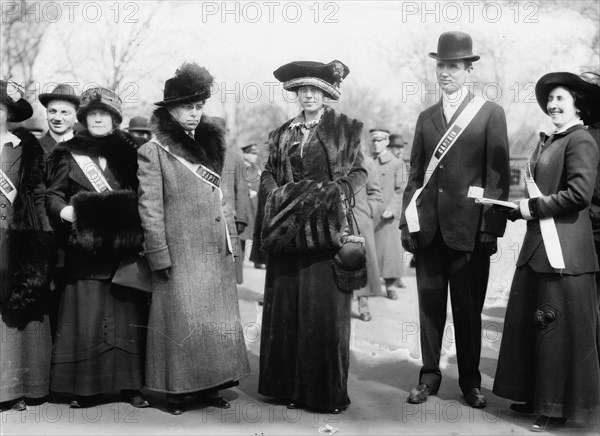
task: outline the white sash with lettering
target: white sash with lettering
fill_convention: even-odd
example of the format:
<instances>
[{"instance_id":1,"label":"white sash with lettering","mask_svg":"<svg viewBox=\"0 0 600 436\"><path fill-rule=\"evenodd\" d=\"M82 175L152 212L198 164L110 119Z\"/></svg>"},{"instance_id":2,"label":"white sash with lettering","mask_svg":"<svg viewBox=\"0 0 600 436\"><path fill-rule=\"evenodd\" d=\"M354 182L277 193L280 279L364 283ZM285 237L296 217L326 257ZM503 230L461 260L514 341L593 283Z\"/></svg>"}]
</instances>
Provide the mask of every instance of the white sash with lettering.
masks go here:
<instances>
[{"instance_id":1,"label":"white sash with lettering","mask_svg":"<svg viewBox=\"0 0 600 436\"><path fill-rule=\"evenodd\" d=\"M219 190L220 200L223 200L223 193L220 187L220 177L218 174L201 164L194 164L190 162L182 157L170 152L170 150L155 139L153 139L160 147L180 162L196 177L210 186ZM233 253L233 247L230 238L226 219L224 219L226 234L227 245L230 252ZM222 208L221 211L223 215Z\"/></svg>"},{"instance_id":2,"label":"white sash with lettering","mask_svg":"<svg viewBox=\"0 0 600 436\"><path fill-rule=\"evenodd\" d=\"M416 202L429 181L440 162L474 118L486 101L481 97L475 96L467 105L452 125L451 125L437 144L426 169L424 179L423 185L415 191L405 211L405 216L409 232L413 233L420 231L420 226Z\"/></svg>"},{"instance_id":3,"label":"white sash with lettering","mask_svg":"<svg viewBox=\"0 0 600 436\"><path fill-rule=\"evenodd\" d=\"M98 193L100 193L113 190L108 183L101 170L96 164L89 156L78 154L71 152L71 154L74 159L94 188Z\"/></svg>"},{"instance_id":4,"label":"white sash with lettering","mask_svg":"<svg viewBox=\"0 0 600 436\"><path fill-rule=\"evenodd\" d=\"M9 201L12 205L16 197L17 193L17 189L5 173L0 168L0 190Z\"/></svg>"},{"instance_id":5,"label":"white sash with lettering","mask_svg":"<svg viewBox=\"0 0 600 436\"><path fill-rule=\"evenodd\" d=\"M552 216L545 218L540 218L539 223L542 237L548 260L551 266L556 269L564 269L565 267L564 260L555 222ZM543 195L534 180L529 170L525 180L528 193L530 198L537 198Z\"/></svg>"}]
</instances>

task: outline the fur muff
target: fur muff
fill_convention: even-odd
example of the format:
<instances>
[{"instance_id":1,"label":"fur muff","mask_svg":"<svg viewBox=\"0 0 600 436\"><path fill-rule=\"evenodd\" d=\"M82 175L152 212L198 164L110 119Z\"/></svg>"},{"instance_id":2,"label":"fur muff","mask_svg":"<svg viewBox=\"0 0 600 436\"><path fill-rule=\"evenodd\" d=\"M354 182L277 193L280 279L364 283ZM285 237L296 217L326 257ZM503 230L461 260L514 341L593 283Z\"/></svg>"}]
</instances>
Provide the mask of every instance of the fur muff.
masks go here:
<instances>
[{"instance_id":1,"label":"fur muff","mask_svg":"<svg viewBox=\"0 0 600 436\"><path fill-rule=\"evenodd\" d=\"M46 308L46 298L49 287L52 268L56 261L56 240L53 234L49 232L32 230L28 231L16 231L8 230L10 256L8 269L11 274L8 284L3 291L1 302L3 308L21 317L26 314L34 316L35 313L43 312Z\"/></svg>"},{"instance_id":2,"label":"fur muff","mask_svg":"<svg viewBox=\"0 0 600 436\"><path fill-rule=\"evenodd\" d=\"M261 234L261 245L263 249L272 252L296 252L333 249L341 247L342 243L342 231L347 225L347 219L341 196L340 186L334 182L322 183L306 180L295 183L289 183L275 190L268 196Z\"/></svg>"},{"instance_id":3,"label":"fur muff","mask_svg":"<svg viewBox=\"0 0 600 436\"><path fill-rule=\"evenodd\" d=\"M184 130L178 123L174 121L166 108L159 108L154 111L156 121L153 130L160 144L169 148L169 151L195 164L201 164L208 167L220 175L222 172L225 158L226 146L223 129L210 117L203 115L200 122L194 132L194 139L187 135Z\"/></svg>"},{"instance_id":4,"label":"fur muff","mask_svg":"<svg viewBox=\"0 0 600 436\"><path fill-rule=\"evenodd\" d=\"M79 248L92 255L107 256L111 255L120 256L131 256L139 253L143 239L142 228L137 206L137 193L130 190L120 190L118 191L106 191L102 193L90 192L81 192L75 195L71 200L76 217L69 240L70 245Z\"/></svg>"}]
</instances>

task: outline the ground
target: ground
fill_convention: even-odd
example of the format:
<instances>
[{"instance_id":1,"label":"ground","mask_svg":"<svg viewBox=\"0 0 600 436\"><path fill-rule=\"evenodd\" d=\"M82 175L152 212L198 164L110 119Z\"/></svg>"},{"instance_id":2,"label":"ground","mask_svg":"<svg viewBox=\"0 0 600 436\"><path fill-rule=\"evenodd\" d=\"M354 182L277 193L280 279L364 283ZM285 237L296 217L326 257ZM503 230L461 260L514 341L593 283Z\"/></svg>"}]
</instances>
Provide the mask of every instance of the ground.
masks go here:
<instances>
[{"instance_id":1,"label":"ground","mask_svg":"<svg viewBox=\"0 0 600 436\"><path fill-rule=\"evenodd\" d=\"M351 348L352 353L348 386L352 403L347 411L339 415L324 415L302 410L290 410L257 394L258 355L260 340L261 307L257 303L264 286L264 270L254 269L252 263L246 262L244 270L244 282L239 288L240 305L252 375L242 381L239 386L221 393L231 402L232 408L228 410L197 406L180 416L172 416L165 411L164 397L150 392L148 396L155 408L135 409L125 403L115 402L87 409L71 409L66 405L47 403L37 406L30 406L27 412L8 412L1 415L1 434L83 435L87 434L172 435L318 435L327 424L337 430L337 435L469 435L510 435L531 434L529 428L535 419L533 415L518 415L509 409L509 401L494 396L491 392L498 354L507 297L524 228L522 223L509 223L506 236L499 241L500 250L492 259L491 273L483 319L481 372L483 376L482 389L488 400L486 409L472 409L465 404L457 384L457 373L450 312L441 363L444 378L439 393L420 405L412 405L405 402L410 389L416 385L420 364L417 299L414 270L407 268L406 287L395 302L383 297L370 299L370 305L373 321L365 323L359 320L355 302L353 309ZM598 428L570 424L558 434L598 434Z\"/></svg>"}]
</instances>

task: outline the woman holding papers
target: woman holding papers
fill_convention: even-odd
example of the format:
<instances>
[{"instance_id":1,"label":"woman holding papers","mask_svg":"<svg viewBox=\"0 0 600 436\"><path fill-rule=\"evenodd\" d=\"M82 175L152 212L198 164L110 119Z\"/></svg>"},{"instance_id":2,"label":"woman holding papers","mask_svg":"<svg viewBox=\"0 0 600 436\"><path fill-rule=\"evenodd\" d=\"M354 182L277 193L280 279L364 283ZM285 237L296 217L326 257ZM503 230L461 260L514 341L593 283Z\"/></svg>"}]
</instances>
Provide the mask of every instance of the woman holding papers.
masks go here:
<instances>
[{"instance_id":1,"label":"woman holding papers","mask_svg":"<svg viewBox=\"0 0 600 436\"><path fill-rule=\"evenodd\" d=\"M49 277L54 237L51 232L44 206L45 189L43 180L44 166L44 151L36 138L24 129L8 130L8 121L19 122L31 118L33 111L31 105L23 98L15 84L1 80L0 85L0 336L0 412L5 410L24 411L31 399L39 399L48 395L50 364L52 345L48 313Z\"/></svg>"},{"instance_id":2,"label":"woman holding papers","mask_svg":"<svg viewBox=\"0 0 600 436\"><path fill-rule=\"evenodd\" d=\"M598 423L600 415L600 367L598 359L597 338L598 306L594 279L597 266L589 210L596 178L596 171L599 158L598 147L583 125L600 119L600 96L597 89L572 73L547 73L536 83L536 98L543 111L550 117L557 130L549 137L543 134L530 159L526 179L530 198L519 201L519 207L508 212L510 220L527 219L527 231L520 253L507 307L502 341L493 391L496 395L525 403L511 405L511 409L523 413L537 413L539 417L532 427L531 431L544 431L563 425L566 420Z\"/></svg>"},{"instance_id":3,"label":"woman holding papers","mask_svg":"<svg viewBox=\"0 0 600 436\"><path fill-rule=\"evenodd\" d=\"M51 223L59 235L65 250L65 268L67 281L60 305L53 355L50 390L71 400L71 407L86 407L96 402L93 396L120 390L124 400L136 407L146 407L150 405L141 395L139 389L143 386L145 341L147 317L147 293L113 283L113 277L121 259L139 256L143 237L137 207L137 159L134 141L129 135L117 129L122 120L120 98L110 89L98 87L88 89L82 95L77 117L87 130L66 142L58 144L48 159L49 181L46 204Z\"/></svg>"}]
</instances>

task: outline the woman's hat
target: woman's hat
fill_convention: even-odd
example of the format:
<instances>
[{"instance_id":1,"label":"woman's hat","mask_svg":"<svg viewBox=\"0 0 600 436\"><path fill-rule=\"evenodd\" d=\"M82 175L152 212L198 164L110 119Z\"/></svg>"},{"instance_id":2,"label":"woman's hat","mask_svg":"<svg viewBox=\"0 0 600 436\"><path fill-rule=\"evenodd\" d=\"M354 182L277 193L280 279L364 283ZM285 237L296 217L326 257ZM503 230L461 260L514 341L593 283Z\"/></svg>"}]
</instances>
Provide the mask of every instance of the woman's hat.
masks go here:
<instances>
[{"instance_id":1,"label":"woman's hat","mask_svg":"<svg viewBox=\"0 0 600 436\"><path fill-rule=\"evenodd\" d=\"M430 52L429 56L435 59L446 61L460 60L473 62L479 60L481 56L473 55L472 46L472 37L466 33L457 31L449 31L441 34L438 41L437 53L435 52Z\"/></svg>"},{"instance_id":2,"label":"woman's hat","mask_svg":"<svg viewBox=\"0 0 600 436\"><path fill-rule=\"evenodd\" d=\"M585 124L593 124L600 120L600 87L590 81L586 81L581 77L569 72L555 72L549 73L541 77L536 84L535 91L537 101L544 113L548 114L547 104L549 93L555 88L559 86L563 86L569 89L576 89L586 95L586 106L589 111L589 116L581 118Z\"/></svg>"},{"instance_id":3,"label":"woman's hat","mask_svg":"<svg viewBox=\"0 0 600 436\"><path fill-rule=\"evenodd\" d=\"M322 90L330 98L334 100L338 100L341 94L339 89L341 83L349 73L349 68L337 59L327 64L311 61L299 61L291 62L280 67L273 73L276 79L283 83L284 89L294 91L298 88L304 86L314 86Z\"/></svg>"},{"instance_id":4,"label":"woman's hat","mask_svg":"<svg viewBox=\"0 0 600 436\"><path fill-rule=\"evenodd\" d=\"M81 123L85 125L87 113L93 109L102 109L107 111L113 115L117 124L122 123L122 113L121 106L122 102L118 95L112 89L101 87L94 87L83 92L80 98L80 106L77 112L77 118Z\"/></svg>"},{"instance_id":5,"label":"woman's hat","mask_svg":"<svg viewBox=\"0 0 600 436\"><path fill-rule=\"evenodd\" d=\"M175 71L175 76L167 80L164 87L163 100L154 104L160 106L176 105L196 101L205 100L211 96L211 87L215 78L204 68L195 63L185 62Z\"/></svg>"},{"instance_id":6,"label":"woman's hat","mask_svg":"<svg viewBox=\"0 0 600 436\"><path fill-rule=\"evenodd\" d=\"M57 100L68 101L72 103L77 107L79 106L80 100L79 96L75 92L74 88L69 84L58 84L51 93L43 93L38 96L39 100L41 104L45 107L47 107L48 103L53 100Z\"/></svg>"},{"instance_id":7,"label":"woman's hat","mask_svg":"<svg viewBox=\"0 0 600 436\"><path fill-rule=\"evenodd\" d=\"M258 152L257 144L255 143L250 144L244 145L240 147L243 153L252 153L257 154Z\"/></svg>"},{"instance_id":8,"label":"woman's hat","mask_svg":"<svg viewBox=\"0 0 600 436\"><path fill-rule=\"evenodd\" d=\"M0 80L0 102L6 106L9 112L8 117L8 121L15 122L21 122L31 117L33 113L33 109L29 102L23 98L23 90L16 83Z\"/></svg>"},{"instance_id":9,"label":"woman's hat","mask_svg":"<svg viewBox=\"0 0 600 436\"><path fill-rule=\"evenodd\" d=\"M146 118L142 116L137 116L135 117L134 117L130 120L129 125L125 130L128 131L133 131L152 132L152 131L149 125L149 120Z\"/></svg>"}]
</instances>

